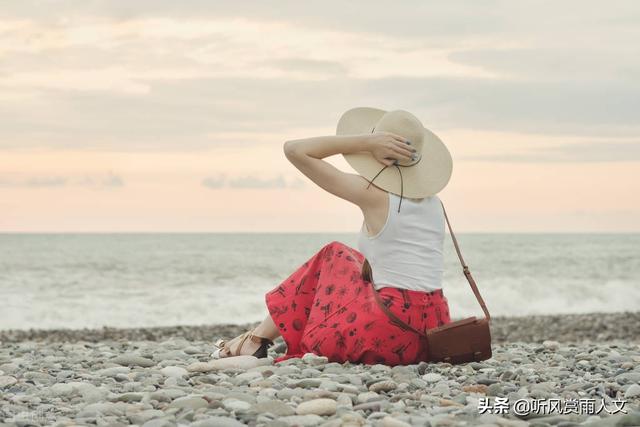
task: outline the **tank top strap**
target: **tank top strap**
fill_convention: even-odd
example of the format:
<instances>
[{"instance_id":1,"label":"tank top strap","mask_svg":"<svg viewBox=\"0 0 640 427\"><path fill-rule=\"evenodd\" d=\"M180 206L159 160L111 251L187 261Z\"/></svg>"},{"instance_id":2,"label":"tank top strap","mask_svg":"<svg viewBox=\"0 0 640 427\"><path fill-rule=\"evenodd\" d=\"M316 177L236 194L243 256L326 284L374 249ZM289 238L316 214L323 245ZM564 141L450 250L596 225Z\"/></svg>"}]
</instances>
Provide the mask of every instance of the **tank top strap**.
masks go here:
<instances>
[{"instance_id":1,"label":"tank top strap","mask_svg":"<svg viewBox=\"0 0 640 427\"><path fill-rule=\"evenodd\" d=\"M400 198L401 197L395 194L396 193L388 192L389 202L389 218L396 216L399 214L398 209L399 211Z\"/></svg>"}]
</instances>

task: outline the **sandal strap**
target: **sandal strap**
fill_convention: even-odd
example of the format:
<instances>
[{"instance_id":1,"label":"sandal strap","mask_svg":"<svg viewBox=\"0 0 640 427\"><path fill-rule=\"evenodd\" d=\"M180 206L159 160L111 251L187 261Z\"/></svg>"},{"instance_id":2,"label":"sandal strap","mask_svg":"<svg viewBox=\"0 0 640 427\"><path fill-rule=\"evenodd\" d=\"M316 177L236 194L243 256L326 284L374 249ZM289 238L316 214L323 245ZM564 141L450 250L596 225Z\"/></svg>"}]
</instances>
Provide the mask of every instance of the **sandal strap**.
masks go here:
<instances>
[{"instance_id":1,"label":"sandal strap","mask_svg":"<svg viewBox=\"0 0 640 427\"><path fill-rule=\"evenodd\" d=\"M252 334L252 331L248 331L244 333L240 336L242 337L234 353L235 356L241 355L241 351L243 346L247 339L251 338Z\"/></svg>"},{"instance_id":2,"label":"sandal strap","mask_svg":"<svg viewBox=\"0 0 640 427\"><path fill-rule=\"evenodd\" d=\"M273 342L269 339L265 337L259 336L252 333L251 334L251 340L259 344L270 343L268 344L273 344Z\"/></svg>"},{"instance_id":3,"label":"sandal strap","mask_svg":"<svg viewBox=\"0 0 640 427\"><path fill-rule=\"evenodd\" d=\"M273 345L273 341L265 337L262 337L254 334L255 329L245 332L240 336L240 340L234 352L231 352L231 349L228 343L224 342L223 346L228 355L236 356L241 355L242 348L246 341L249 339L261 345L265 344L269 347Z\"/></svg>"}]
</instances>

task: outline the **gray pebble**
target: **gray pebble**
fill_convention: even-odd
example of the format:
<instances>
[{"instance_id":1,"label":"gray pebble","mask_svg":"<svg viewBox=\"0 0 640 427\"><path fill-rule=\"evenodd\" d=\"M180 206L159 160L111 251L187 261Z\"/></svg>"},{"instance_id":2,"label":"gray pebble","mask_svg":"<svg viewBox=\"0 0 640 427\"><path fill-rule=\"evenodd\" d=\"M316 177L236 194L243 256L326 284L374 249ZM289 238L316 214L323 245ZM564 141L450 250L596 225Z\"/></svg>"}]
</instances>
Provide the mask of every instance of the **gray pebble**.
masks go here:
<instances>
[{"instance_id":1,"label":"gray pebble","mask_svg":"<svg viewBox=\"0 0 640 427\"><path fill-rule=\"evenodd\" d=\"M151 367L157 364L152 360L138 355L132 354L124 354L115 358L110 361L114 363L125 366L132 366Z\"/></svg>"},{"instance_id":2,"label":"gray pebble","mask_svg":"<svg viewBox=\"0 0 640 427\"><path fill-rule=\"evenodd\" d=\"M210 341L186 340L181 338L162 341L114 341L52 344L44 343L4 343L0 347L1 395L15 410L46 411L55 416L59 424L113 426L133 424L150 427L166 425L227 425L286 426L290 425L361 426L395 422L446 427L461 424L506 427L520 427L527 423L538 426L569 427L582 423L592 426L624 422L633 426L635 414L624 417L591 416L587 419L532 417L524 421L478 413L478 400L485 392L488 397L505 396L512 402L520 398L566 398L617 396L628 400L627 409L637 406L640 389L639 351L637 344L594 342L581 344L495 343L492 359L466 364L424 363L404 366L366 365L329 362L312 354L288 363L273 364L272 360L249 358L213 364L204 350L212 345ZM463 392L463 386L474 386L475 392ZM199 362L205 369L187 369Z\"/></svg>"},{"instance_id":3,"label":"gray pebble","mask_svg":"<svg viewBox=\"0 0 640 427\"><path fill-rule=\"evenodd\" d=\"M626 390L624 394L625 399L628 399L640 396L640 385L634 383L629 386Z\"/></svg>"}]
</instances>

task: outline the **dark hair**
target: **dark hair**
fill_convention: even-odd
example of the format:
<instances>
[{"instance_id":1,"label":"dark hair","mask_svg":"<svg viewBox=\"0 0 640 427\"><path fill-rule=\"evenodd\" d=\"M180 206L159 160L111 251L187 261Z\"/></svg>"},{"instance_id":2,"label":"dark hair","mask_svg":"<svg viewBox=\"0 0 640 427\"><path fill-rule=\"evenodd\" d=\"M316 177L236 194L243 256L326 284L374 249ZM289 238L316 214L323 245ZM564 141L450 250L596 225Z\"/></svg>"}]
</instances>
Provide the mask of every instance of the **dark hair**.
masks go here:
<instances>
[{"instance_id":1,"label":"dark hair","mask_svg":"<svg viewBox=\"0 0 640 427\"><path fill-rule=\"evenodd\" d=\"M372 270L370 265L367 259L365 258L362 268L361 274L364 281L371 282L372 282Z\"/></svg>"}]
</instances>

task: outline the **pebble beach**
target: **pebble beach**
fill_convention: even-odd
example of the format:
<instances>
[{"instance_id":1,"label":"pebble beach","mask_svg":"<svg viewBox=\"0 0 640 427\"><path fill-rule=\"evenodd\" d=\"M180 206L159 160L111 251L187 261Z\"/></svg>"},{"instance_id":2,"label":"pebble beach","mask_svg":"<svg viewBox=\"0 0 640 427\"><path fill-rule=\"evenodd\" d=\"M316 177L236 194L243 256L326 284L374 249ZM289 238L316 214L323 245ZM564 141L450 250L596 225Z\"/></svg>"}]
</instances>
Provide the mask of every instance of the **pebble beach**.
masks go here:
<instances>
[{"instance_id":1,"label":"pebble beach","mask_svg":"<svg viewBox=\"0 0 640 427\"><path fill-rule=\"evenodd\" d=\"M640 426L640 312L623 312L492 318L493 357L487 360L460 365L425 363L395 367L332 362L313 354L275 364L272 360L287 349L280 338L270 350L269 359L246 356L212 361L210 356L215 338L232 338L255 324L137 328L10 330L0 331L0 425L23 426L74 426L78 425L159 427L166 426L429 426L560 426Z\"/></svg>"}]
</instances>

